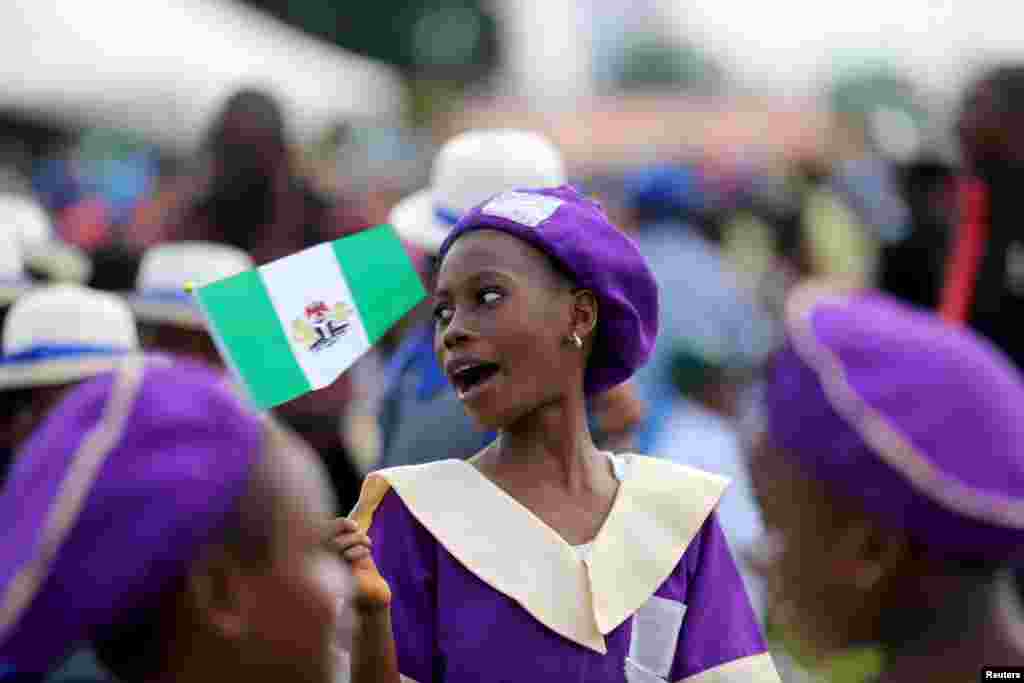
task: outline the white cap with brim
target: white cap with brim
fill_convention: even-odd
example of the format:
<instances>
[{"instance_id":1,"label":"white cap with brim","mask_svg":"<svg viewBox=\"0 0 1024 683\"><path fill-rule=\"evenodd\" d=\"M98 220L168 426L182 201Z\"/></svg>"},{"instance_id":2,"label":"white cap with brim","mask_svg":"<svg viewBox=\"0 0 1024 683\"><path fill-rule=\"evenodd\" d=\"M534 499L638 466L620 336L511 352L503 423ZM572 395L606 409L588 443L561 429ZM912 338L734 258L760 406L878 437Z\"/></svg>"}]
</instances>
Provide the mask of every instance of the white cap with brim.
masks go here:
<instances>
[{"instance_id":1,"label":"white cap with brim","mask_svg":"<svg viewBox=\"0 0 1024 683\"><path fill-rule=\"evenodd\" d=\"M535 189L561 186L568 182L564 162L557 148L545 137L534 132L509 129L467 131L453 138L439 150L432 167L430 187L409 195L393 207L388 221L404 241L435 256L447 235L464 212L497 194L514 189Z\"/></svg>"},{"instance_id":2,"label":"white cap with brim","mask_svg":"<svg viewBox=\"0 0 1024 683\"><path fill-rule=\"evenodd\" d=\"M126 296L132 310L140 323L163 325L192 329L205 329L205 321L192 296L185 291L186 284L201 287L253 268L255 264L245 252L232 246L210 242L187 241L161 244L148 249L143 256L137 278L136 291Z\"/></svg>"},{"instance_id":3,"label":"white cap with brim","mask_svg":"<svg viewBox=\"0 0 1024 683\"><path fill-rule=\"evenodd\" d=\"M0 358L0 391L66 384L88 378L113 369L127 354L139 351L139 339L134 319L128 306L116 295L70 284L61 284L41 287L17 300L8 313L3 327L3 354Z\"/></svg>"},{"instance_id":4,"label":"white cap with brim","mask_svg":"<svg viewBox=\"0 0 1024 683\"><path fill-rule=\"evenodd\" d=\"M26 274L20 245L11 231L0 229L0 308L7 307L14 301L33 289L36 285Z\"/></svg>"},{"instance_id":5,"label":"white cap with brim","mask_svg":"<svg viewBox=\"0 0 1024 683\"><path fill-rule=\"evenodd\" d=\"M12 231L17 236L26 265L54 281L84 283L88 281L92 273L92 264L88 256L80 249L59 239L54 233L51 220L44 208L33 198L18 194L0 194L0 228Z\"/></svg>"}]
</instances>

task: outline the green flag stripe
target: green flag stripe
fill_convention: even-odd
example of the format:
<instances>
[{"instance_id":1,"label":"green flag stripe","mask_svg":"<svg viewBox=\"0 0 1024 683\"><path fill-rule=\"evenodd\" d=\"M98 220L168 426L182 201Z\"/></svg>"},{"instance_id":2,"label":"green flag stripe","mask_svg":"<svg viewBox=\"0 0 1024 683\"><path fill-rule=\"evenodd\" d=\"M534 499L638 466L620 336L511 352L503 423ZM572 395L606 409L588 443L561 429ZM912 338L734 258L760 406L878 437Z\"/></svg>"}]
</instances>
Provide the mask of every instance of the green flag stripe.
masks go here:
<instances>
[{"instance_id":1,"label":"green flag stripe","mask_svg":"<svg viewBox=\"0 0 1024 683\"><path fill-rule=\"evenodd\" d=\"M197 293L215 331L220 337L222 348L228 349L231 361L245 383L254 402L263 409L287 401L309 391L311 387L302 369L295 359L293 350L257 270L251 270L202 288Z\"/></svg>"},{"instance_id":2,"label":"green flag stripe","mask_svg":"<svg viewBox=\"0 0 1024 683\"><path fill-rule=\"evenodd\" d=\"M391 226L383 225L333 242L332 246L353 296L371 345L376 343L396 322L425 297L426 293L418 274L411 264L408 254Z\"/></svg>"}]
</instances>

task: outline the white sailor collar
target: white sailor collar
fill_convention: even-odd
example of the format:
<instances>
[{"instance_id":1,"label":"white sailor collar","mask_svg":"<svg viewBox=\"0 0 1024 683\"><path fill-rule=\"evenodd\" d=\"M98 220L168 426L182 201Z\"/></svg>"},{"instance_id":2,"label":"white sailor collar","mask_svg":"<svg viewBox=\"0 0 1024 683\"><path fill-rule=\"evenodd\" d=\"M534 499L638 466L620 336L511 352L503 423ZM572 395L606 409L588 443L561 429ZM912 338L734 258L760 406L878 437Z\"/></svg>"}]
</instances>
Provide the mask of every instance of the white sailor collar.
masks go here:
<instances>
[{"instance_id":1,"label":"white sailor collar","mask_svg":"<svg viewBox=\"0 0 1024 683\"><path fill-rule=\"evenodd\" d=\"M626 461L630 475L622 482L606 521L595 539L586 564L560 535L466 461L452 459L420 465L396 467L369 474L352 515L363 531L369 529L375 510L388 490L393 488L414 517L468 570L497 591L515 600L540 622L564 637L604 655L607 651L604 637L638 610L671 574L729 484L725 478L693 468L633 454L616 456ZM508 548L515 548L516 561L509 561Z\"/></svg>"}]
</instances>

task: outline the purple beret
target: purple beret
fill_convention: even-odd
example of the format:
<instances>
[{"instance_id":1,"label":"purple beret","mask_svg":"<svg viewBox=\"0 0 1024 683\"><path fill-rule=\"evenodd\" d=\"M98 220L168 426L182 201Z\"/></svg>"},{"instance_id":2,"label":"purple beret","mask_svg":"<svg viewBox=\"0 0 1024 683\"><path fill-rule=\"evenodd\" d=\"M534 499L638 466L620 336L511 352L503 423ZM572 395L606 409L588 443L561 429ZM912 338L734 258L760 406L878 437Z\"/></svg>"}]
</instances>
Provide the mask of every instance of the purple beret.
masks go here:
<instances>
[{"instance_id":1,"label":"purple beret","mask_svg":"<svg viewBox=\"0 0 1024 683\"><path fill-rule=\"evenodd\" d=\"M932 314L910 308L882 294L810 284L796 289L786 305L786 343L773 362L766 391L767 435L771 442L799 461L805 471L864 503L866 509L892 528L901 528L939 556L1009 562L1024 558L1024 385L1012 363L992 345L968 330L950 326Z\"/></svg>"},{"instance_id":2,"label":"purple beret","mask_svg":"<svg viewBox=\"0 0 1024 683\"><path fill-rule=\"evenodd\" d=\"M498 230L519 238L548 255L574 278L575 284L594 293L599 304L595 345L586 370L585 391L589 396L601 393L625 381L646 362L653 348L658 329L659 306L656 282L637 246L628 236L611 224L599 205L567 185L556 188L502 193L470 210L456 225L442 245L439 254L442 260L455 241L468 232L484 229Z\"/></svg>"},{"instance_id":3,"label":"purple beret","mask_svg":"<svg viewBox=\"0 0 1024 683\"><path fill-rule=\"evenodd\" d=\"M133 618L137 610L146 609L187 572L202 546L212 540L237 506L263 444L261 419L242 405L219 376L195 365L139 358L127 359L118 369L78 386L61 402L21 450L0 498L0 518L5 520L0 536L0 670L6 668L29 674L44 673L59 665L73 647Z\"/></svg>"}]
</instances>

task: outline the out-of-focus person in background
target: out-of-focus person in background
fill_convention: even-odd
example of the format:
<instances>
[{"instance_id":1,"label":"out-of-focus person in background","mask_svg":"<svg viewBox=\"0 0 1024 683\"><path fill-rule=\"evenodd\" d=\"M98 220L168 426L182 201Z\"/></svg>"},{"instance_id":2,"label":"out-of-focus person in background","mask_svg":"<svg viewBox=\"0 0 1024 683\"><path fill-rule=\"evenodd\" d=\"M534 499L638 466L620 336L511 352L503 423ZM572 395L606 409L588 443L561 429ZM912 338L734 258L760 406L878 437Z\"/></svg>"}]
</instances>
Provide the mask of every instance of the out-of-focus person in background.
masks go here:
<instances>
[{"instance_id":1,"label":"out-of-focus person in background","mask_svg":"<svg viewBox=\"0 0 1024 683\"><path fill-rule=\"evenodd\" d=\"M878 287L887 293L911 304L930 309L937 308L944 277L947 249L956 218L955 195L955 173L952 167L936 158L923 157L906 164L900 171L900 183L909 214L908 228L906 238L884 245L882 249Z\"/></svg>"},{"instance_id":2,"label":"out-of-focus person in background","mask_svg":"<svg viewBox=\"0 0 1024 683\"><path fill-rule=\"evenodd\" d=\"M883 655L880 682L923 680L947 683L974 681L983 665L1024 663L1024 609L1010 570L1021 562L1024 536L1024 385L1007 357L974 333L954 330L929 311L912 308L882 294L812 282L796 289L787 303L786 342L769 367L765 397L765 424L751 456L751 474L770 534L758 561L769 582L773 618L796 635L813 656L821 657L864 645L880 645Z\"/></svg>"},{"instance_id":3,"label":"out-of-focus person in background","mask_svg":"<svg viewBox=\"0 0 1024 683\"><path fill-rule=\"evenodd\" d=\"M112 233L112 218L110 208L97 191L96 181L91 172L96 168L86 168L80 156L80 134L60 136L37 164L32 177L32 191L54 217L54 221L62 237L70 243L91 253L102 251L111 245Z\"/></svg>"},{"instance_id":4,"label":"out-of-focus person in background","mask_svg":"<svg viewBox=\"0 0 1024 683\"><path fill-rule=\"evenodd\" d=\"M817 277L842 278L854 284L873 286L877 283L882 246L904 240L909 232L909 212L903 200L893 162L886 156L891 137L877 108L858 105L851 107L834 103L831 120L825 136L825 148L821 157L803 164L807 184L802 209L802 229L811 271Z\"/></svg>"},{"instance_id":5,"label":"out-of-focus person in background","mask_svg":"<svg viewBox=\"0 0 1024 683\"><path fill-rule=\"evenodd\" d=\"M741 348L706 351L695 344L688 349L679 344L672 350L671 371L677 394L654 443L652 453L661 458L725 476L730 479L730 486L719 503L718 514L726 538L737 557L737 564L752 605L763 623L765 612L763 580L754 572L744 558L755 542L763 536L764 528L751 485L737 417L753 372L762 357L750 355ZM685 331L677 332L677 343L686 338Z\"/></svg>"},{"instance_id":6,"label":"out-of-focus person in background","mask_svg":"<svg viewBox=\"0 0 1024 683\"><path fill-rule=\"evenodd\" d=\"M841 205L849 211L851 220L848 229L855 233L845 245L849 255L857 256L863 272L821 272L826 276L842 275L864 284L875 286L880 276L881 260L885 247L905 241L910 236L912 215L906 203L898 165L888 157L886 131L878 110L863 114L846 114L844 123L851 141L842 148L834 162L828 185L831 192ZM845 136L836 134L841 139Z\"/></svg>"},{"instance_id":7,"label":"out-of-focus person in background","mask_svg":"<svg viewBox=\"0 0 1024 683\"><path fill-rule=\"evenodd\" d=\"M309 247L369 227L358 208L349 202L322 197L297 172L290 156L290 144L284 110L270 94L257 89L243 89L229 97L209 130L205 146L209 167L198 196L190 198L171 219L162 239L169 241L208 241L228 244L247 252L258 266ZM278 408L276 412L320 453L332 475L342 509L348 509L357 499L361 479L344 442L344 418L356 389L347 373L331 386L299 398Z\"/></svg>"},{"instance_id":8,"label":"out-of-focus person in background","mask_svg":"<svg viewBox=\"0 0 1024 683\"><path fill-rule=\"evenodd\" d=\"M562 155L546 137L529 131L500 129L468 131L451 139L439 150L432 168L431 185L403 199L393 208L389 221L406 242L430 256L428 291L432 291L437 252L457 220L472 207L501 192L519 189L557 187L568 182ZM434 351L435 323L428 303L424 305L389 361L380 410L381 452L375 467L415 464L451 457L469 458L495 439L494 433L478 426L467 414L439 364ZM610 396L596 397L590 402L597 432L606 438L624 439L637 421L635 400L628 384Z\"/></svg>"},{"instance_id":9,"label":"out-of-focus person in background","mask_svg":"<svg viewBox=\"0 0 1024 683\"><path fill-rule=\"evenodd\" d=\"M660 287L663 327L649 365L637 371L637 383L650 411L638 438L640 450L671 461L722 474L733 482L719 504L719 518L728 543L741 558L746 547L761 535L762 529L748 480L736 421L748 379L744 370L755 367L771 347L773 325L722 254L708 209L715 191L705 187L698 169L680 163L640 169L627 177L624 185L628 224ZM738 565L752 603L760 617L764 609L761 582L741 560Z\"/></svg>"},{"instance_id":10,"label":"out-of-focus person in background","mask_svg":"<svg viewBox=\"0 0 1024 683\"><path fill-rule=\"evenodd\" d=\"M124 204L118 213L120 224L108 226L104 241L88 251L96 267L90 285L96 288L112 291L124 291L132 288L136 283L142 255L145 249L166 238L167 225L171 218L180 214L184 201L195 196L202 182L197 173L191 173L186 163L174 157L160 157L149 164L151 175L145 188L132 203L122 200ZM74 228L74 220L87 219L89 210L87 205L76 209L76 213L65 211L64 231L71 232ZM108 183L117 186L116 178ZM145 169L137 169L136 174L142 173Z\"/></svg>"},{"instance_id":11,"label":"out-of-focus person in background","mask_svg":"<svg viewBox=\"0 0 1024 683\"><path fill-rule=\"evenodd\" d=\"M779 220L776 224L779 230L778 263L786 273L784 290L788 292L792 285L808 277L818 274L820 260L815 257L813 239L807 227L809 223L808 214L812 207L809 198L821 189L829 172L827 166L820 160L813 158L804 158L795 164L792 182L792 201L795 205L794 209L783 208L777 216ZM780 303L780 311L784 304Z\"/></svg>"},{"instance_id":12,"label":"out-of-focus person in background","mask_svg":"<svg viewBox=\"0 0 1024 683\"><path fill-rule=\"evenodd\" d=\"M125 355L139 351L139 340L134 317L125 302L115 295L69 284L59 284L36 288L15 301L4 320L2 339L3 354L0 358L0 386L4 407L0 429L0 456L7 465L13 460L17 448L71 387L83 380L109 370Z\"/></svg>"},{"instance_id":13,"label":"out-of-focus person in background","mask_svg":"<svg viewBox=\"0 0 1024 683\"><path fill-rule=\"evenodd\" d=\"M57 668L72 650L90 643L107 670L121 683L284 680L308 683L334 683L338 670L334 643L338 617L352 586L346 568L329 544L336 505L316 456L300 439L245 407L213 371L189 364L156 363L137 356L70 392L25 446L0 499L0 513L6 521L0 539L0 681L38 679Z\"/></svg>"},{"instance_id":14,"label":"out-of-focus person in background","mask_svg":"<svg viewBox=\"0 0 1024 683\"><path fill-rule=\"evenodd\" d=\"M153 246L164 238L164 232L171 217L181 208L184 198L194 197L202 180L197 173L193 173L186 160L167 156L159 159L150 191L144 195L134 209L128 230L124 236L126 245L135 251Z\"/></svg>"},{"instance_id":15,"label":"out-of-focus person in background","mask_svg":"<svg viewBox=\"0 0 1024 683\"><path fill-rule=\"evenodd\" d=\"M811 273L809 246L802 222L807 187L799 165L780 165L740 169L741 185L721 226L721 249L723 257L733 270L742 287L771 320L774 326L781 320L786 293L793 285Z\"/></svg>"},{"instance_id":16,"label":"out-of-focus person in background","mask_svg":"<svg viewBox=\"0 0 1024 683\"><path fill-rule=\"evenodd\" d=\"M130 130L100 126L87 129L78 136L73 148L64 155L48 160L43 168L50 167L49 174L41 174L38 190L41 197L46 197L57 218L61 233L68 240L104 260L130 244L133 235L136 211L154 192L161 169L160 151L133 135Z\"/></svg>"},{"instance_id":17,"label":"out-of-focus person in background","mask_svg":"<svg viewBox=\"0 0 1024 683\"><path fill-rule=\"evenodd\" d=\"M855 141L836 145L842 149L837 160L808 160L801 168L804 184L801 217L802 240L804 252L801 256L807 259L806 266L813 276L842 278L856 284L869 285L874 282L879 243L876 235L852 207L844 193L840 191L834 180L843 162L851 158L859 158L866 142L861 139L863 134L858 126L851 130L839 129L843 132L832 136L841 138L852 137Z\"/></svg>"},{"instance_id":18,"label":"out-of-focus person in background","mask_svg":"<svg viewBox=\"0 0 1024 683\"><path fill-rule=\"evenodd\" d=\"M207 242L171 242L152 247L145 252L139 270L136 288L127 299L138 321L144 348L170 353L204 363L216 368L222 368L224 364L196 300L185 288L189 286L200 287L253 268L253 262L245 252L229 245Z\"/></svg>"},{"instance_id":19,"label":"out-of-focus person in background","mask_svg":"<svg viewBox=\"0 0 1024 683\"><path fill-rule=\"evenodd\" d=\"M284 111L279 103L268 93L254 89L243 89L229 97L208 132L204 149L208 164L200 194L186 203L181 214L171 218L163 240L196 240L222 242L245 250L259 266L307 247L369 227L358 206L320 195L307 180L299 175L291 157L291 148Z\"/></svg>"},{"instance_id":20,"label":"out-of-focus person in background","mask_svg":"<svg viewBox=\"0 0 1024 683\"><path fill-rule=\"evenodd\" d=\"M1019 367L1024 367L1024 328L1020 324L1024 311L1024 238L1019 227L1024 208L1020 189L1024 180L1024 64L1007 64L995 68L981 76L966 92L956 127L966 176L960 186L960 219L951 241L940 304L941 315L948 320L966 324L993 341L1009 355Z\"/></svg>"},{"instance_id":21,"label":"out-of-focus person in background","mask_svg":"<svg viewBox=\"0 0 1024 683\"><path fill-rule=\"evenodd\" d=\"M667 420L677 405L678 391L674 366L679 353L692 353L694 349L711 356L723 356L733 352L753 356L766 352L771 342L772 328L765 313L760 309L724 260L718 246L705 231L704 201L698 171L684 164L666 164L638 170L625 179L626 229L635 240L655 276L662 294L661 313L663 321L662 333L650 362L636 373L636 384L648 410L637 435L637 450L659 455L655 448Z\"/></svg>"}]
</instances>

